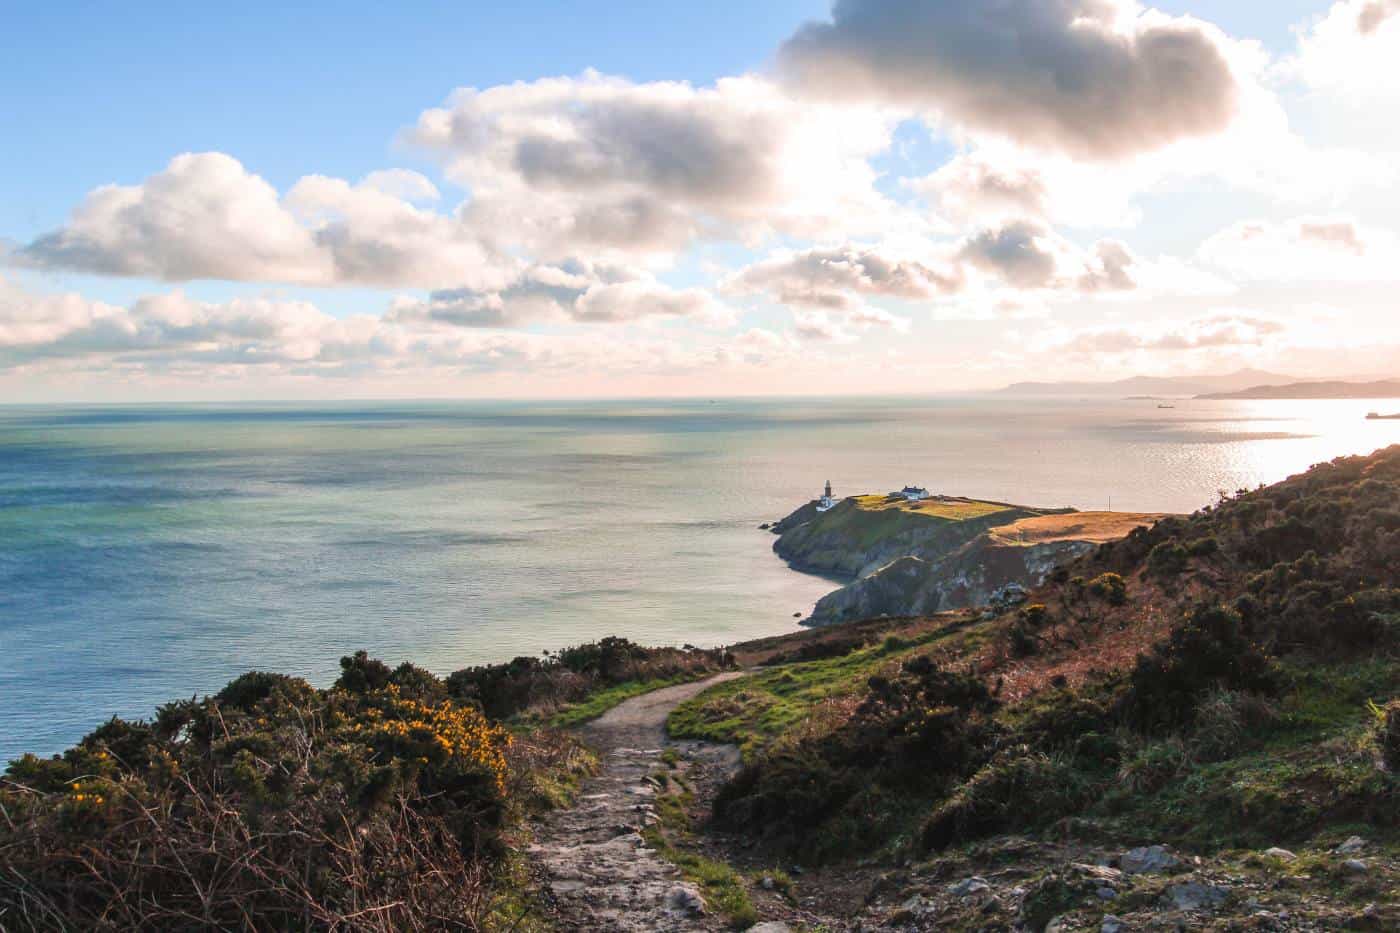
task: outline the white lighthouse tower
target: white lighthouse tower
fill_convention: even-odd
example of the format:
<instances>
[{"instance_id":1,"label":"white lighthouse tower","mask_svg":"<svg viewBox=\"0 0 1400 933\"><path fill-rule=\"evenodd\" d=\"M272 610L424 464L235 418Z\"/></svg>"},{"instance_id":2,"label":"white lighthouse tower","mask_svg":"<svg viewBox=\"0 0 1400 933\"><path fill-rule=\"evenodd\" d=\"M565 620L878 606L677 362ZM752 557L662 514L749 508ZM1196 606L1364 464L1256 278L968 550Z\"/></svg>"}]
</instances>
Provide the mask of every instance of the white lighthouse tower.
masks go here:
<instances>
[{"instance_id":1,"label":"white lighthouse tower","mask_svg":"<svg viewBox=\"0 0 1400 933\"><path fill-rule=\"evenodd\" d=\"M833 497L831 484L828 479L825 484L824 493L818 502L817 507L817 512L824 512L833 508L837 503Z\"/></svg>"}]
</instances>

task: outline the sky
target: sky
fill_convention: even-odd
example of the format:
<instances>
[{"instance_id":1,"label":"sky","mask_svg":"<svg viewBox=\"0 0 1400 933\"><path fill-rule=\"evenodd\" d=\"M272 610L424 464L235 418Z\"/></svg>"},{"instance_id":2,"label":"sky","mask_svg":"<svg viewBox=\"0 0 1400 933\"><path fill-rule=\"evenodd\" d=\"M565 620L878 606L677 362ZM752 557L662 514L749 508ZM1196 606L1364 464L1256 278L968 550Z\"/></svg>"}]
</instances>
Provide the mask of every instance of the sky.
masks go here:
<instances>
[{"instance_id":1,"label":"sky","mask_svg":"<svg viewBox=\"0 0 1400 933\"><path fill-rule=\"evenodd\" d=\"M516 3L24 4L5 1L0 49L0 402L403 398L685 396L978 391L1018 381L1228 372L1246 366L1302 378L1399 376L1400 166L1400 0L1168 2L1153 6L1122 0L902 0Z\"/></svg>"}]
</instances>

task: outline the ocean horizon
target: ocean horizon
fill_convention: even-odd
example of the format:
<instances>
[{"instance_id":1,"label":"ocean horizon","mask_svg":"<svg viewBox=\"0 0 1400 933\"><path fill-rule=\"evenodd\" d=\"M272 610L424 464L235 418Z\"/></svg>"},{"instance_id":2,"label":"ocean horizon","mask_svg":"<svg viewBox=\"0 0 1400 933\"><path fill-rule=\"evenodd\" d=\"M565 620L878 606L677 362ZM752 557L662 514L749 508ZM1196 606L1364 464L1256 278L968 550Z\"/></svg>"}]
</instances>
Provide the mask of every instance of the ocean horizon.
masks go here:
<instances>
[{"instance_id":1,"label":"ocean horizon","mask_svg":"<svg viewBox=\"0 0 1400 933\"><path fill-rule=\"evenodd\" d=\"M329 684L342 656L362 648L392 664L408 659L439 674L615 635L650 644L713 646L789 631L836 582L789 569L771 550L772 537L758 528L817 496L828 479L839 496L919 484L944 493L1049 507L1190 512L1228 492L1276 481L1333 456L1366 453L1400 440L1400 423L1364 420L1377 401L1180 401L1170 410L1147 401L957 396L654 400L191 403L175 405L29 405L0 407L0 758L56 753L111 716L147 717L166 700L213 692L246 669L274 670Z\"/></svg>"}]
</instances>

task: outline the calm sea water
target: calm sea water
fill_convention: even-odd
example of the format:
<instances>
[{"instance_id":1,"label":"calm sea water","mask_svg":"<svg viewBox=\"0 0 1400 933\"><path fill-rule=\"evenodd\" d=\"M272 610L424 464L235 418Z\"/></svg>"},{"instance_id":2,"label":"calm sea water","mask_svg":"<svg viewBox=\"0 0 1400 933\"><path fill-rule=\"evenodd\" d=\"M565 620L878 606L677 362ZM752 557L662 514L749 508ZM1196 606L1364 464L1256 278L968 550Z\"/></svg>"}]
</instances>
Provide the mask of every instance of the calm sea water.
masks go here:
<instances>
[{"instance_id":1,"label":"calm sea water","mask_svg":"<svg viewBox=\"0 0 1400 933\"><path fill-rule=\"evenodd\" d=\"M212 691L252 667L291 672L328 684L341 655L362 648L393 663L407 658L440 673L618 633L646 643L711 645L787 631L833 583L790 571L770 552L771 537L755 528L814 496L829 477L839 495L919 484L941 491L1050 506L1189 511L1214 499L1218 491L1274 481L1323 459L1400 442L1400 422L1364 421L1364 412L1400 402L1184 402L1165 410L1148 401L808 400L795 401L0 408L0 759L63 749L108 715L143 716L164 700Z\"/></svg>"}]
</instances>

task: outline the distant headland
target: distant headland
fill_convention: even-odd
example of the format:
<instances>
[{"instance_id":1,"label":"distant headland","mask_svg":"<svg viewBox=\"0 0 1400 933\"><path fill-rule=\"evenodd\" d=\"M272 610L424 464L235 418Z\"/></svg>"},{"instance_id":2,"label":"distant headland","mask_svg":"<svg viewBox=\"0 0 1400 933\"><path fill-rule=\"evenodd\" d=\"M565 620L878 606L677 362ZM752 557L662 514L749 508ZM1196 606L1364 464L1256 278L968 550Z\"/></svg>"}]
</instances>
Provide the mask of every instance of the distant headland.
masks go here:
<instances>
[{"instance_id":1,"label":"distant headland","mask_svg":"<svg viewBox=\"0 0 1400 933\"><path fill-rule=\"evenodd\" d=\"M828 483L822 495L766 528L779 536L773 549L797 569L849 579L849 583L820 600L805 625L824 625L858 618L911 615L1008 600L1039 584L1054 565L1165 517L1157 513L1080 512L1070 508L1041 508L934 493L916 484L885 494L863 494L837 500Z\"/></svg>"},{"instance_id":2,"label":"distant headland","mask_svg":"<svg viewBox=\"0 0 1400 933\"><path fill-rule=\"evenodd\" d=\"M1381 380L1365 382L1330 381L1299 382L1273 385L1258 385L1232 392L1217 392L1198 395L1200 399L1232 400L1301 399L1363 399L1400 398L1400 380Z\"/></svg>"}]
</instances>

